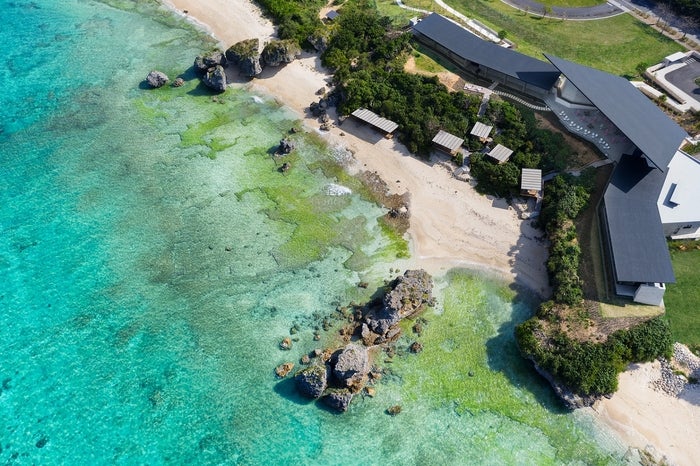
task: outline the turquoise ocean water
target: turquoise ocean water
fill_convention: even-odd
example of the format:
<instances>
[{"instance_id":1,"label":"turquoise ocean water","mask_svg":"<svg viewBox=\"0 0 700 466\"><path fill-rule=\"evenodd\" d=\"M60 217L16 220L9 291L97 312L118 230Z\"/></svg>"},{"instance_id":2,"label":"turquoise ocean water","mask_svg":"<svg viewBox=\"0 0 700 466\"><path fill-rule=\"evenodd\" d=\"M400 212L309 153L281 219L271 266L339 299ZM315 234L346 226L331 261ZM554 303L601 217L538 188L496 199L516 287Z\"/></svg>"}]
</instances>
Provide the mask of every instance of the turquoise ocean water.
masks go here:
<instances>
[{"instance_id":1,"label":"turquoise ocean water","mask_svg":"<svg viewBox=\"0 0 700 466\"><path fill-rule=\"evenodd\" d=\"M338 306L367 298L369 292L355 287L360 279L379 286L393 265L395 241L385 235L376 221L383 211L358 195L328 196L328 184L353 181L333 178L327 162L334 156L312 137L299 137L292 172L281 174L269 152L295 123L295 116L269 98L236 87L214 100L187 72L195 56L212 42L151 2L66 0L1 1L0 58L0 317L0 464L604 464L624 462L625 448L584 414L562 413L549 390L518 357L512 338L513 325L531 313L527 299L472 272L439 277L439 306L428 312L424 354L396 357L377 389L377 397L356 400L347 414L335 415L295 396L289 384L274 379L273 368L322 344L312 341L313 329ZM143 89L140 82L153 67L188 80L183 88ZM300 329L292 352L282 352L277 345L295 323ZM396 403L404 406L401 415L390 418L383 411Z\"/></svg>"}]
</instances>

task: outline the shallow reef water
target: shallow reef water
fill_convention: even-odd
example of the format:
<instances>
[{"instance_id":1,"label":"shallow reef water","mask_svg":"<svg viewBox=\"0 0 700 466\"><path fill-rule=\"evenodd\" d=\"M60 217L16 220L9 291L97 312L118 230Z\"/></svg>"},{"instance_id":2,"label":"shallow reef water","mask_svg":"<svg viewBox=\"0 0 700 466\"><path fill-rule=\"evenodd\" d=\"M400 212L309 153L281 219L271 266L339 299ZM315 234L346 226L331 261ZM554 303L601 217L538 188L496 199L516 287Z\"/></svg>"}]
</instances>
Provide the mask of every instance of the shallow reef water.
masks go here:
<instances>
[{"instance_id":1,"label":"shallow reef water","mask_svg":"<svg viewBox=\"0 0 700 466\"><path fill-rule=\"evenodd\" d=\"M377 397L355 400L348 413L339 416L298 397L289 381L275 380L273 368L284 361L294 361L332 336L324 332L321 343L313 341L314 328L340 305L366 300L391 275L388 271L405 244L377 221L384 212L365 197L359 184L329 169L340 151L324 148L314 137L288 133L297 117L270 98L238 87L213 97L191 75L192 59L212 41L153 2L65 0L0 1L4 27L0 28L0 163L3 173L0 200L0 462L10 464L604 464L622 462L625 449L584 415L561 412L550 391L516 354L512 326L532 312L529 300L472 272L456 272L439 279L439 305L427 312L423 354L394 357L377 389ZM152 68L185 78L185 86L148 90L141 82ZM294 168L282 174L273 148L285 137L296 137L297 149L284 159ZM297 324L292 351L281 352L278 342ZM386 407L402 404L399 416L386 416ZM408 328L399 345L408 345L413 337ZM373 284L367 289L357 287L359 280Z\"/></svg>"}]
</instances>

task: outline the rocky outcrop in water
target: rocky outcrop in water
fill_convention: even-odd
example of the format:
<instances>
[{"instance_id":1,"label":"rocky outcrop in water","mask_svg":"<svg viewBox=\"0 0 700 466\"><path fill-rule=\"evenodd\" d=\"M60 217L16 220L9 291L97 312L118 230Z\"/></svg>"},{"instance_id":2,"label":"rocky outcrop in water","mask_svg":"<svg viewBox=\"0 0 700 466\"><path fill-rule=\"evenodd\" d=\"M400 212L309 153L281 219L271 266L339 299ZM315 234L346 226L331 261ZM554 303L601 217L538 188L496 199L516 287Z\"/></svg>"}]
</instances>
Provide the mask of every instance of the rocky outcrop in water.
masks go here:
<instances>
[{"instance_id":1,"label":"rocky outcrop in water","mask_svg":"<svg viewBox=\"0 0 700 466\"><path fill-rule=\"evenodd\" d=\"M401 319L415 316L426 307L433 304L432 289L433 285L431 276L425 270L409 270L393 281L391 290L383 297L382 306L373 309L365 316L366 331L363 326L363 337L371 338L371 334L377 335L374 344L393 339L397 336L396 329Z\"/></svg>"},{"instance_id":2,"label":"rocky outcrop in water","mask_svg":"<svg viewBox=\"0 0 700 466\"><path fill-rule=\"evenodd\" d=\"M262 72L262 67L259 50L259 40L256 38L238 42L230 47L225 54L227 60L231 65L238 66L240 73L248 77L252 77L256 76Z\"/></svg>"},{"instance_id":3,"label":"rocky outcrop in water","mask_svg":"<svg viewBox=\"0 0 700 466\"><path fill-rule=\"evenodd\" d=\"M296 41L289 39L287 40L274 40L266 44L262 52L262 58L265 64L271 66L276 67L284 63L289 63L301 56L301 50Z\"/></svg>"},{"instance_id":4,"label":"rocky outcrop in water","mask_svg":"<svg viewBox=\"0 0 700 466\"><path fill-rule=\"evenodd\" d=\"M346 347L334 354L331 364L333 371L333 375L340 386L348 388L354 391L358 391L362 389L366 383L368 378L368 374L371 368L370 364L368 351L366 347L358 344L348 344Z\"/></svg>"},{"instance_id":5,"label":"rocky outcrop in water","mask_svg":"<svg viewBox=\"0 0 700 466\"><path fill-rule=\"evenodd\" d=\"M203 84L212 89L218 92L223 92L226 88L226 80L225 67L227 63L225 55L219 51L215 51L202 56L197 56L194 62L194 67L196 71L200 76Z\"/></svg>"},{"instance_id":6,"label":"rocky outcrop in water","mask_svg":"<svg viewBox=\"0 0 700 466\"><path fill-rule=\"evenodd\" d=\"M333 389L329 389L323 398L323 402L330 407L340 412L346 412L350 404L355 394L348 389L344 388L339 389L334 387Z\"/></svg>"},{"instance_id":7,"label":"rocky outcrop in water","mask_svg":"<svg viewBox=\"0 0 700 466\"><path fill-rule=\"evenodd\" d=\"M354 397L359 394L374 396L376 390L372 385L382 377L382 371L373 366L373 358L383 349L391 359L395 353L395 347L392 343L402 333L398 323L404 318L415 316L426 307L434 304L432 293L432 279L428 273L423 270L409 270L388 284L388 289L382 298L378 298L364 306L353 304L348 308L337 308L339 316L345 324L338 333L347 344L339 349L329 348L323 350L317 349L301 358L302 364L310 364L296 373L295 380L299 393L310 398L320 399L331 408L341 412L346 411ZM422 345L416 342L410 346L409 351L418 352L422 349ZM324 318L322 328L326 330L331 328L330 322Z\"/></svg>"},{"instance_id":8,"label":"rocky outcrop in water","mask_svg":"<svg viewBox=\"0 0 700 466\"><path fill-rule=\"evenodd\" d=\"M208 87L216 91L221 92L225 91L227 86L226 75L224 67L220 65L218 65L213 68L210 68L202 78L202 82Z\"/></svg>"},{"instance_id":9,"label":"rocky outcrop in water","mask_svg":"<svg viewBox=\"0 0 700 466\"><path fill-rule=\"evenodd\" d=\"M155 88L159 88L165 85L169 80L168 76L164 73L159 71L153 70L147 75L146 80L150 87Z\"/></svg>"},{"instance_id":10,"label":"rocky outcrop in water","mask_svg":"<svg viewBox=\"0 0 700 466\"><path fill-rule=\"evenodd\" d=\"M286 155L290 153L295 149L295 145L294 141L288 138L285 138L281 140L277 150L277 153L282 155Z\"/></svg>"},{"instance_id":11,"label":"rocky outcrop in water","mask_svg":"<svg viewBox=\"0 0 700 466\"><path fill-rule=\"evenodd\" d=\"M296 387L301 394L310 398L320 398L328 386L329 368L326 364L314 364L297 372L295 376Z\"/></svg>"}]
</instances>

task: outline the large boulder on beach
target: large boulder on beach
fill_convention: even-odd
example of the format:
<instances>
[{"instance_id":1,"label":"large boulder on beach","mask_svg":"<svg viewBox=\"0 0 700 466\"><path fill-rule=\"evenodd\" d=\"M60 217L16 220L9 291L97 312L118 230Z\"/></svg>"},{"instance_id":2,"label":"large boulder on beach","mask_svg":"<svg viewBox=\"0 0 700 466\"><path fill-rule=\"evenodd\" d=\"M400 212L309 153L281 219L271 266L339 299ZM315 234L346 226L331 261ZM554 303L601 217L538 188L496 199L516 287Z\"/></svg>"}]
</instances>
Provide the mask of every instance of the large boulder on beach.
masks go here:
<instances>
[{"instance_id":1,"label":"large boulder on beach","mask_svg":"<svg viewBox=\"0 0 700 466\"><path fill-rule=\"evenodd\" d=\"M196 57L194 63L194 67L200 76L204 76L209 70L218 66L226 66L226 58L223 52L219 51L213 51L204 55Z\"/></svg>"},{"instance_id":2,"label":"large boulder on beach","mask_svg":"<svg viewBox=\"0 0 700 466\"><path fill-rule=\"evenodd\" d=\"M329 368L324 364L315 364L298 371L295 375L294 379L298 390L301 394L310 398L319 398L327 388L328 384Z\"/></svg>"},{"instance_id":3,"label":"large boulder on beach","mask_svg":"<svg viewBox=\"0 0 700 466\"><path fill-rule=\"evenodd\" d=\"M202 82L208 87L216 91L221 92L226 91L227 81L225 71L223 66L218 65L215 67L210 69L202 78Z\"/></svg>"},{"instance_id":4,"label":"large boulder on beach","mask_svg":"<svg viewBox=\"0 0 700 466\"><path fill-rule=\"evenodd\" d=\"M146 80L149 85L153 88L159 88L165 85L169 80L168 76L164 73L159 71L153 70L147 75Z\"/></svg>"},{"instance_id":5,"label":"large boulder on beach","mask_svg":"<svg viewBox=\"0 0 700 466\"><path fill-rule=\"evenodd\" d=\"M262 72L262 67L259 50L259 40L255 38L238 42L230 47L225 53L228 63L238 66L240 71L244 76L251 77L258 75Z\"/></svg>"},{"instance_id":6,"label":"large boulder on beach","mask_svg":"<svg viewBox=\"0 0 700 466\"><path fill-rule=\"evenodd\" d=\"M329 389L322 399L325 404L339 412L346 412L352 400L354 395L350 390L346 389Z\"/></svg>"},{"instance_id":7,"label":"large boulder on beach","mask_svg":"<svg viewBox=\"0 0 700 466\"><path fill-rule=\"evenodd\" d=\"M266 44L262 52L262 58L265 64L267 65L276 67L284 63L289 63L301 56L301 49L295 40L288 39L286 40L274 40Z\"/></svg>"},{"instance_id":8,"label":"large boulder on beach","mask_svg":"<svg viewBox=\"0 0 700 466\"><path fill-rule=\"evenodd\" d=\"M369 356L367 348L361 345L351 343L335 354L332 360L333 374L339 386L348 388L354 391L360 391L367 381L368 375L370 368Z\"/></svg>"}]
</instances>

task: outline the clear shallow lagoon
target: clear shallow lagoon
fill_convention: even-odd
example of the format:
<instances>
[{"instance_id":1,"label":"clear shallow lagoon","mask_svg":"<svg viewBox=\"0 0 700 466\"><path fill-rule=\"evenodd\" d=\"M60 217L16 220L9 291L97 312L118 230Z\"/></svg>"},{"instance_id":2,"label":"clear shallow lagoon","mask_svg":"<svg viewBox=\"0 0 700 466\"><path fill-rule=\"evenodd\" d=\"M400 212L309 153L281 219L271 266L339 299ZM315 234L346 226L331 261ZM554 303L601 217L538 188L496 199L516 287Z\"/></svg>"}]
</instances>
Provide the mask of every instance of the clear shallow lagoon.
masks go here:
<instances>
[{"instance_id":1,"label":"clear shallow lagoon","mask_svg":"<svg viewBox=\"0 0 700 466\"><path fill-rule=\"evenodd\" d=\"M581 414L561 413L550 391L517 356L511 329L531 312L526 299L473 273L439 278L439 307L428 312L424 353L396 358L373 399L356 400L348 413L339 417L295 396L288 383L275 380L273 367L320 345L312 340L313 328L339 304L364 300L371 291L356 288L359 279L378 285L387 277L398 245L382 233L376 219L383 211L358 195L330 196L328 187L332 182L361 191L352 180L331 178L327 161L332 158L313 137L299 138L290 173L281 174L269 152L295 123L295 116L266 97L233 88L215 100L191 79L180 89L144 90L140 84L150 69L162 69L172 78L189 69L195 55L211 45L207 39L151 2L0 1L3 23L0 33L0 165L3 172L0 197L0 464L502 464L619 463L626 450ZM277 345L295 323L302 328L292 352L281 352ZM388 417L383 410L397 403L404 407L399 417Z\"/></svg>"}]
</instances>

